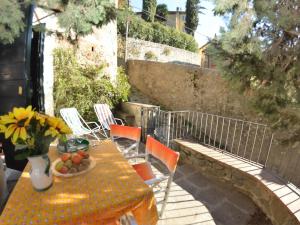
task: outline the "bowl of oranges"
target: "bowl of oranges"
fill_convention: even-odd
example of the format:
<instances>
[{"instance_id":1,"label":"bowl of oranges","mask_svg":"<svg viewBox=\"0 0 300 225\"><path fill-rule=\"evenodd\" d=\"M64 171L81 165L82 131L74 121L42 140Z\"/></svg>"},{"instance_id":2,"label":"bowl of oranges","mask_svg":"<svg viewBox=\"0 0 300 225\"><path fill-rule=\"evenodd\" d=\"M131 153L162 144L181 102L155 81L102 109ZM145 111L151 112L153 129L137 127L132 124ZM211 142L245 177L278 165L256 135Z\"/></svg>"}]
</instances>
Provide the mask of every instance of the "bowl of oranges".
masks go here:
<instances>
[{"instance_id":1,"label":"bowl of oranges","mask_svg":"<svg viewBox=\"0 0 300 225\"><path fill-rule=\"evenodd\" d=\"M74 153L64 153L57 159L53 162L51 168L54 175L62 177L71 177L79 175L87 172L96 166L96 162L86 151L80 150Z\"/></svg>"}]
</instances>

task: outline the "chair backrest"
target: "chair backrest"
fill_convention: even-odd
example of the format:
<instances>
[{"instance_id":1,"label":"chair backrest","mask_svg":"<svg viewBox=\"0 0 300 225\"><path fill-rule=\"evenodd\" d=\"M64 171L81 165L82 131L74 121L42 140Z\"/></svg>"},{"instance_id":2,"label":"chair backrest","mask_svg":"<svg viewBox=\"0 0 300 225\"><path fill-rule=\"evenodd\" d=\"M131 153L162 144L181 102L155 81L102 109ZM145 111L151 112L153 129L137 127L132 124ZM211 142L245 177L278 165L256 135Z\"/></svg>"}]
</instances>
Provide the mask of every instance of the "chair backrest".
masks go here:
<instances>
[{"instance_id":1,"label":"chair backrest","mask_svg":"<svg viewBox=\"0 0 300 225\"><path fill-rule=\"evenodd\" d=\"M67 124L71 129L75 135L82 135L82 134L87 132L88 130L84 125L85 121L83 119L80 115L76 108L64 108L60 110L60 113L62 117Z\"/></svg>"},{"instance_id":2,"label":"chair backrest","mask_svg":"<svg viewBox=\"0 0 300 225\"><path fill-rule=\"evenodd\" d=\"M158 159L166 165L170 172L174 173L176 169L180 154L164 145L152 137L148 135L147 137L146 146L146 153L149 154L153 155L154 157Z\"/></svg>"},{"instance_id":3,"label":"chair backrest","mask_svg":"<svg viewBox=\"0 0 300 225\"><path fill-rule=\"evenodd\" d=\"M108 105L106 104L95 104L94 107L95 112L99 122L105 129L110 130L110 125L112 124L116 124L115 118L114 117Z\"/></svg>"},{"instance_id":4,"label":"chair backrest","mask_svg":"<svg viewBox=\"0 0 300 225\"><path fill-rule=\"evenodd\" d=\"M110 125L110 136L113 137L121 137L126 138L139 142L141 137L141 128L139 127L134 127L119 125L114 124Z\"/></svg>"}]
</instances>

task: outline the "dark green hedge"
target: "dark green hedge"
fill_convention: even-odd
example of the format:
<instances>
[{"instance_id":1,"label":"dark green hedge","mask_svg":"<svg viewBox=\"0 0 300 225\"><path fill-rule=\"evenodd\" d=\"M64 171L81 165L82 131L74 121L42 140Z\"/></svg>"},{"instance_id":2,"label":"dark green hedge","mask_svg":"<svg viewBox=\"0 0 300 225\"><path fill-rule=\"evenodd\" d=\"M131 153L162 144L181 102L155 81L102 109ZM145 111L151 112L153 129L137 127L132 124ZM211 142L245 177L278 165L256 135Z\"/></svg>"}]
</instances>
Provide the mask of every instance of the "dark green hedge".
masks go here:
<instances>
[{"instance_id":1,"label":"dark green hedge","mask_svg":"<svg viewBox=\"0 0 300 225\"><path fill-rule=\"evenodd\" d=\"M198 52L198 46L193 36L187 34L179 31L174 28L169 27L157 22L150 23L145 21L138 16L133 14L131 11L123 10L118 12L117 22L118 24L118 33L125 37L126 33L126 25L127 17L129 14L130 20L129 33L129 37L159 43L194 52Z\"/></svg>"}]
</instances>

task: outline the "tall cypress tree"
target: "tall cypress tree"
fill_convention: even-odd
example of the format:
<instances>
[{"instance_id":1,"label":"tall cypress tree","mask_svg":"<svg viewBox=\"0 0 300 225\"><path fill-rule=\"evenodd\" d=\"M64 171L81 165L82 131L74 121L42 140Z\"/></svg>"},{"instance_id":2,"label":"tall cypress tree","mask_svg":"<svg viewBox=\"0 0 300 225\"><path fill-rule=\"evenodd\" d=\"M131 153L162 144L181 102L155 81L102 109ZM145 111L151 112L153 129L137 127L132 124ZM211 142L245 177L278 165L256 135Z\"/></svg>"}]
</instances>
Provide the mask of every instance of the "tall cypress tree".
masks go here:
<instances>
[{"instance_id":1,"label":"tall cypress tree","mask_svg":"<svg viewBox=\"0 0 300 225\"><path fill-rule=\"evenodd\" d=\"M156 0L143 0L143 8L142 17L145 21L149 22L153 22L155 17L156 11L156 4L157 6Z\"/></svg>"},{"instance_id":2,"label":"tall cypress tree","mask_svg":"<svg viewBox=\"0 0 300 225\"><path fill-rule=\"evenodd\" d=\"M186 32L189 34L194 35L194 33L197 28L199 20L198 15L200 8L199 3L200 5L200 0L187 0L186 5L186 22L185 24L186 28Z\"/></svg>"},{"instance_id":3,"label":"tall cypress tree","mask_svg":"<svg viewBox=\"0 0 300 225\"><path fill-rule=\"evenodd\" d=\"M160 4L158 5L157 6L156 11L155 20L160 22L164 22L168 19L166 19L168 14L168 8L166 4Z\"/></svg>"}]
</instances>

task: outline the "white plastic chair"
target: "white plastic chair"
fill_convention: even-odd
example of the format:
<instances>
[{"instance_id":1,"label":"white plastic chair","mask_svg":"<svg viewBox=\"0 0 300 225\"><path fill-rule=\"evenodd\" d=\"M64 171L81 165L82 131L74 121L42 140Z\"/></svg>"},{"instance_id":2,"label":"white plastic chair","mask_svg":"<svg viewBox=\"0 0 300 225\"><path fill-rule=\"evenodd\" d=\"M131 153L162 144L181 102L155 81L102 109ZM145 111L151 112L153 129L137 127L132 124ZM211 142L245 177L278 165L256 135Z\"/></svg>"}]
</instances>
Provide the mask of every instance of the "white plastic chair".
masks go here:
<instances>
[{"instance_id":1,"label":"white plastic chair","mask_svg":"<svg viewBox=\"0 0 300 225\"><path fill-rule=\"evenodd\" d=\"M124 123L121 119L117 118L114 117L108 105L106 104L95 104L94 107L95 112L101 127L101 128L104 132L106 137L108 138L108 134L107 131L110 131L110 125L115 124L124 125Z\"/></svg>"},{"instance_id":2,"label":"white plastic chair","mask_svg":"<svg viewBox=\"0 0 300 225\"><path fill-rule=\"evenodd\" d=\"M67 124L73 132L74 135L78 136L89 135L96 138L99 142L100 140L96 133L100 133L101 135L101 127L95 122L87 122L83 119L79 113L76 108L64 108L60 110L60 113L62 117ZM94 128L92 128L88 125L90 125L93 124L94 126Z\"/></svg>"}]
</instances>

